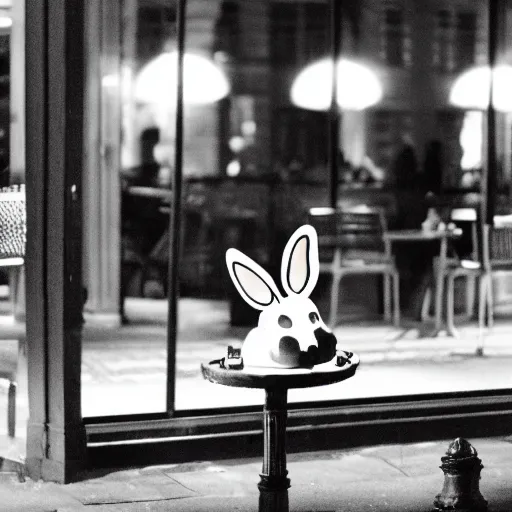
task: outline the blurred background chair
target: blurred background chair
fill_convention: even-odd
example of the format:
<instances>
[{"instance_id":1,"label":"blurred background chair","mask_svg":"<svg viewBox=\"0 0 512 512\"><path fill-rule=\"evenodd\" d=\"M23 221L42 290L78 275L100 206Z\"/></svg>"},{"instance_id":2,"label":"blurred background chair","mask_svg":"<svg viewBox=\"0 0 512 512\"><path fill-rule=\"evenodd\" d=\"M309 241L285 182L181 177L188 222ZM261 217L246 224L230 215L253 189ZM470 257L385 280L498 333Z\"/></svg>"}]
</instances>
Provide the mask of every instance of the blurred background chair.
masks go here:
<instances>
[{"instance_id":1,"label":"blurred background chair","mask_svg":"<svg viewBox=\"0 0 512 512\"><path fill-rule=\"evenodd\" d=\"M383 210L361 206L348 209L338 210L330 208L313 208L309 210L308 221L317 229L319 246L320 272L327 273L332 276L330 300L329 326L334 327L336 323L341 280L344 276L351 275L383 274L383 301L384 319L391 322L392 310L391 289L393 283L393 322L397 327L400 322L399 281L399 274L392 254L390 245L383 236L387 229L387 225Z\"/></svg>"},{"instance_id":2,"label":"blurred background chair","mask_svg":"<svg viewBox=\"0 0 512 512\"><path fill-rule=\"evenodd\" d=\"M22 271L24 263L26 239L26 202L24 185L15 185L3 188L0 192L0 269L6 269L8 274L10 308L14 318L22 289ZM8 410L7 419L8 433L10 437L15 437L15 422L17 375L18 363L16 354L13 359L11 350L5 350L3 345L0 354L0 378L8 381ZM13 325L0 326L0 340L9 340L18 339L22 344L24 336L19 333L13 332Z\"/></svg>"},{"instance_id":3,"label":"blurred background chair","mask_svg":"<svg viewBox=\"0 0 512 512\"><path fill-rule=\"evenodd\" d=\"M478 318L480 331L482 335L487 319L487 325L492 328L494 315L493 300L493 274L498 271L512 271L512 225L509 220L503 224L501 217L495 216L493 226L483 225L481 238L482 242L476 245L481 247L481 258L474 260L460 260L459 265L450 269L448 276L448 290L447 301L448 317L447 321L449 332L455 333L454 322L454 279L461 275L479 279L478 306ZM477 349L477 353L483 354L483 338L481 334L480 339L480 345ZM475 227L478 231L478 222Z\"/></svg>"},{"instance_id":4,"label":"blurred background chair","mask_svg":"<svg viewBox=\"0 0 512 512\"><path fill-rule=\"evenodd\" d=\"M476 292L476 284L482 268L480 251L478 213L475 208L454 208L450 214L450 220L463 230L461 238L453 241L453 253L449 259L444 273L446 279L447 301L446 305L447 311L447 325L449 334L455 334L454 322L455 318L455 279L462 277L466 278L465 294L465 320L473 318Z\"/></svg>"},{"instance_id":5,"label":"blurred background chair","mask_svg":"<svg viewBox=\"0 0 512 512\"><path fill-rule=\"evenodd\" d=\"M479 322L481 330L484 326L485 322L485 315L487 312L488 324L492 328L494 315L493 304L493 298L492 281L493 273L497 271L512 271L512 224L501 224L499 217L495 217L495 221L493 226L487 225L483 225L482 273L480 278L479 297Z\"/></svg>"}]
</instances>

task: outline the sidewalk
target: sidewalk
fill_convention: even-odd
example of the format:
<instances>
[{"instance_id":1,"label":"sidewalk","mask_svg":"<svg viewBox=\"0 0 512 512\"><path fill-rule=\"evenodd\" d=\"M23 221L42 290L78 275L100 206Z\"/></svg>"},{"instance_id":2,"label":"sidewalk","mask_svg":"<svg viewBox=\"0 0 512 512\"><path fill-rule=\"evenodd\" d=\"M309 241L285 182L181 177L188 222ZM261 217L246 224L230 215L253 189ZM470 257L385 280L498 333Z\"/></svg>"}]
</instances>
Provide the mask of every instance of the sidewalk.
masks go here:
<instances>
[{"instance_id":1,"label":"sidewalk","mask_svg":"<svg viewBox=\"0 0 512 512\"><path fill-rule=\"evenodd\" d=\"M261 459L243 459L152 467L111 472L102 476L89 475L86 481L65 485L27 481L19 482L15 475L2 474L0 482L0 512L155 512L166 511L181 512L258 511L258 490L256 486L261 468ZM446 441L403 445L385 445L354 450L293 454L288 457L288 467L291 484L289 491L289 510L296 512L325 512L329 511L350 512L425 512L433 509L433 500L442 488L444 477L439 465L451 439ZM492 512L510 512L512 505L512 442L506 438L470 439L484 465L481 476L480 489Z\"/></svg>"}]
</instances>

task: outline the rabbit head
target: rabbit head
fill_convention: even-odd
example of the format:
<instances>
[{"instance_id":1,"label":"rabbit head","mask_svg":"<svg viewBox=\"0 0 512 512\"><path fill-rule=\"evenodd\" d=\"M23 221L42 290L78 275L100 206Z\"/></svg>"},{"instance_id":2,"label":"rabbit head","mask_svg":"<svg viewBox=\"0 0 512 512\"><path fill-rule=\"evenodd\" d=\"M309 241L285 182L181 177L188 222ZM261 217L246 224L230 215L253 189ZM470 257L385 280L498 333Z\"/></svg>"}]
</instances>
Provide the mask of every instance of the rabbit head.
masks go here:
<instances>
[{"instance_id":1,"label":"rabbit head","mask_svg":"<svg viewBox=\"0 0 512 512\"><path fill-rule=\"evenodd\" d=\"M317 308L309 297L317 282L319 274L318 243L316 231L312 226L304 225L291 236L284 250L281 266L281 284L287 296L282 295L271 276L260 266L247 256L235 249L229 249L226 254L226 261L231 278L238 291L248 304L261 311L257 327L250 332L241 348L245 366L264 366L282 368L292 368L309 367L332 360L336 354L336 338L323 322Z\"/></svg>"}]
</instances>

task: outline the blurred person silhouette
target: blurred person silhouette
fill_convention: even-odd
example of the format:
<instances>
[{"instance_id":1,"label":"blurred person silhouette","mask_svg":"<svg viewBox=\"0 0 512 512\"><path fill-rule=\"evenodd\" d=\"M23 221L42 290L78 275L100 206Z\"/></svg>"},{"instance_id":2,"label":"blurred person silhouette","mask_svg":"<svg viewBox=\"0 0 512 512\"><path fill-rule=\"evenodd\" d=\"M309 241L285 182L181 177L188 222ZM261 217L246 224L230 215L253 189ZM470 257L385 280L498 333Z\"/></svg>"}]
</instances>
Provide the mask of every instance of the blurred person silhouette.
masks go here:
<instances>
[{"instance_id":1,"label":"blurred person silhouette","mask_svg":"<svg viewBox=\"0 0 512 512\"><path fill-rule=\"evenodd\" d=\"M425 205L423 188L418 170L418 160L410 135L406 134L402 138L402 142L391 168L395 186L396 219L392 229L421 229L421 224L424 220L427 209ZM404 279L401 280L401 295L404 299L403 303L409 305L403 313L417 317L421 309L421 305L425 288L430 281L429 270L431 266L432 258L431 248L424 244L408 244L406 250L396 252L397 264Z\"/></svg>"},{"instance_id":2,"label":"blurred person silhouette","mask_svg":"<svg viewBox=\"0 0 512 512\"><path fill-rule=\"evenodd\" d=\"M434 139L427 143L425 151L425 155L423 167L423 184L424 192L439 195L442 189L443 177L443 147L441 141Z\"/></svg>"},{"instance_id":3,"label":"blurred person silhouette","mask_svg":"<svg viewBox=\"0 0 512 512\"><path fill-rule=\"evenodd\" d=\"M418 167L416 152L411 139L409 135L402 135L402 143L397 153L392 166L392 174L394 178L396 188L400 190L413 190L417 187Z\"/></svg>"}]
</instances>

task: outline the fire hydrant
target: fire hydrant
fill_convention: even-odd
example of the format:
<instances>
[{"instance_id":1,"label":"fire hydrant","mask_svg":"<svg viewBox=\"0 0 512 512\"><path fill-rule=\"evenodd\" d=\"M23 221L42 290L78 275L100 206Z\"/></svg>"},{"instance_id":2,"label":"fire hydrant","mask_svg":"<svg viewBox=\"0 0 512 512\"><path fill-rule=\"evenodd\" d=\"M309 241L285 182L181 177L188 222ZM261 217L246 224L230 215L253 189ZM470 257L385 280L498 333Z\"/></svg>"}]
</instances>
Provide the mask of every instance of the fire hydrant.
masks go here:
<instances>
[{"instance_id":1,"label":"fire hydrant","mask_svg":"<svg viewBox=\"0 0 512 512\"><path fill-rule=\"evenodd\" d=\"M441 493L437 495L434 501L435 511L442 511L451 510L467 512L484 512L488 510L486 501L480 492L479 486L480 474L483 466L474 447L466 440L462 438L456 438L449 446L445 456L441 458L442 463L440 467L444 473L444 484Z\"/></svg>"}]
</instances>

